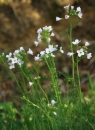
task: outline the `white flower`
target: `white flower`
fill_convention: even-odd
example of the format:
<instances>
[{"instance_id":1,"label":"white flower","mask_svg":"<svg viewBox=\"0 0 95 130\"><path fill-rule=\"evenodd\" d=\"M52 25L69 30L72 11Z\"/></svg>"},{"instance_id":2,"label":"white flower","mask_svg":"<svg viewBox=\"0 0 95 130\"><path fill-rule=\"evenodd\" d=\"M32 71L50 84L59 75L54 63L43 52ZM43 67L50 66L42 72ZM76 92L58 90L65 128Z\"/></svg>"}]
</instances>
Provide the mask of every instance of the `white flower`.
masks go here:
<instances>
[{"instance_id":1,"label":"white flower","mask_svg":"<svg viewBox=\"0 0 95 130\"><path fill-rule=\"evenodd\" d=\"M20 47L20 51L24 51L24 48L22 47Z\"/></svg>"},{"instance_id":2,"label":"white flower","mask_svg":"<svg viewBox=\"0 0 95 130\"><path fill-rule=\"evenodd\" d=\"M45 26L44 25L43 30L47 30L48 28L49 27Z\"/></svg>"},{"instance_id":3,"label":"white flower","mask_svg":"<svg viewBox=\"0 0 95 130\"><path fill-rule=\"evenodd\" d=\"M50 107L52 105L48 103L47 106Z\"/></svg>"},{"instance_id":4,"label":"white flower","mask_svg":"<svg viewBox=\"0 0 95 130\"><path fill-rule=\"evenodd\" d=\"M75 44L73 45L79 44L80 41L77 39L71 43Z\"/></svg>"},{"instance_id":5,"label":"white flower","mask_svg":"<svg viewBox=\"0 0 95 130\"><path fill-rule=\"evenodd\" d=\"M51 55L52 57L56 57L55 56L52 52Z\"/></svg>"},{"instance_id":6,"label":"white flower","mask_svg":"<svg viewBox=\"0 0 95 130\"><path fill-rule=\"evenodd\" d=\"M92 55L92 53L88 53L87 55L87 59L91 59Z\"/></svg>"},{"instance_id":7,"label":"white flower","mask_svg":"<svg viewBox=\"0 0 95 130\"><path fill-rule=\"evenodd\" d=\"M42 31L42 29L40 27L37 31L37 33L41 33Z\"/></svg>"},{"instance_id":8,"label":"white flower","mask_svg":"<svg viewBox=\"0 0 95 130\"><path fill-rule=\"evenodd\" d=\"M77 12L81 12L81 8L79 7L77 7Z\"/></svg>"},{"instance_id":9,"label":"white flower","mask_svg":"<svg viewBox=\"0 0 95 130\"><path fill-rule=\"evenodd\" d=\"M69 9L70 3L68 6L64 6L65 9Z\"/></svg>"},{"instance_id":10,"label":"white flower","mask_svg":"<svg viewBox=\"0 0 95 130\"><path fill-rule=\"evenodd\" d=\"M49 47L45 49L45 50L47 54L57 50L57 49L52 46L54 45L49 45Z\"/></svg>"},{"instance_id":11,"label":"white flower","mask_svg":"<svg viewBox=\"0 0 95 130\"><path fill-rule=\"evenodd\" d=\"M34 43L37 47L39 43L40 42L35 41L34 40Z\"/></svg>"},{"instance_id":12,"label":"white flower","mask_svg":"<svg viewBox=\"0 0 95 130\"><path fill-rule=\"evenodd\" d=\"M62 47L60 47L60 52L63 53L64 53L64 50L63 52Z\"/></svg>"},{"instance_id":13,"label":"white flower","mask_svg":"<svg viewBox=\"0 0 95 130\"><path fill-rule=\"evenodd\" d=\"M74 8L74 6L71 6L71 10L75 9Z\"/></svg>"},{"instance_id":14,"label":"white flower","mask_svg":"<svg viewBox=\"0 0 95 130\"><path fill-rule=\"evenodd\" d=\"M26 52L29 54L33 55L33 51L29 48L30 49Z\"/></svg>"},{"instance_id":15,"label":"white flower","mask_svg":"<svg viewBox=\"0 0 95 130\"><path fill-rule=\"evenodd\" d=\"M17 60L17 64L21 67L24 62L23 60L22 62L22 60L18 58Z\"/></svg>"},{"instance_id":16,"label":"white flower","mask_svg":"<svg viewBox=\"0 0 95 130\"><path fill-rule=\"evenodd\" d=\"M84 56L84 51L82 47L80 50L77 50L78 55L80 58L83 54Z\"/></svg>"},{"instance_id":17,"label":"white flower","mask_svg":"<svg viewBox=\"0 0 95 130\"><path fill-rule=\"evenodd\" d=\"M81 18L82 18L81 8L79 7L78 6L76 12L78 12L78 17Z\"/></svg>"},{"instance_id":18,"label":"white flower","mask_svg":"<svg viewBox=\"0 0 95 130\"><path fill-rule=\"evenodd\" d=\"M69 15L65 15L65 19L68 19L69 17Z\"/></svg>"},{"instance_id":19,"label":"white flower","mask_svg":"<svg viewBox=\"0 0 95 130\"><path fill-rule=\"evenodd\" d=\"M58 50L54 47L53 46L53 45L49 45L48 50L49 48L50 53L51 52Z\"/></svg>"},{"instance_id":20,"label":"white flower","mask_svg":"<svg viewBox=\"0 0 95 130\"><path fill-rule=\"evenodd\" d=\"M59 45L55 45L56 49L58 46Z\"/></svg>"},{"instance_id":21,"label":"white flower","mask_svg":"<svg viewBox=\"0 0 95 130\"><path fill-rule=\"evenodd\" d=\"M39 53L38 55L34 57L35 61L40 61Z\"/></svg>"},{"instance_id":22,"label":"white flower","mask_svg":"<svg viewBox=\"0 0 95 130\"><path fill-rule=\"evenodd\" d=\"M58 114L55 112L52 113L56 116Z\"/></svg>"},{"instance_id":23,"label":"white flower","mask_svg":"<svg viewBox=\"0 0 95 130\"><path fill-rule=\"evenodd\" d=\"M41 51L40 54L42 57L45 53L45 51Z\"/></svg>"},{"instance_id":24,"label":"white flower","mask_svg":"<svg viewBox=\"0 0 95 130\"><path fill-rule=\"evenodd\" d=\"M73 53L72 52L68 52L67 54L69 57L73 55Z\"/></svg>"},{"instance_id":25,"label":"white flower","mask_svg":"<svg viewBox=\"0 0 95 130\"><path fill-rule=\"evenodd\" d=\"M4 56L4 52L3 51L2 56Z\"/></svg>"},{"instance_id":26,"label":"white flower","mask_svg":"<svg viewBox=\"0 0 95 130\"><path fill-rule=\"evenodd\" d=\"M89 42L85 42L85 46L89 46L90 45Z\"/></svg>"},{"instance_id":27,"label":"white flower","mask_svg":"<svg viewBox=\"0 0 95 130\"><path fill-rule=\"evenodd\" d=\"M48 30L49 32L52 31L52 26L46 26L42 28L44 29L42 30Z\"/></svg>"},{"instance_id":28,"label":"white flower","mask_svg":"<svg viewBox=\"0 0 95 130\"><path fill-rule=\"evenodd\" d=\"M41 35L39 33L37 38L40 43L41 41Z\"/></svg>"},{"instance_id":29,"label":"white flower","mask_svg":"<svg viewBox=\"0 0 95 130\"><path fill-rule=\"evenodd\" d=\"M82 18L82 13L80 11L78 14L79 18Z\"/></svg>"},{"instance_id":30,"label":"white flower","mask_svg":"<svg viewBox=\"0 0 95 130\"><path fill-rule=\"evenodd\" d=\"M56 35L52 32L51 35L52 36Z\"/></svg>"},{"instance_id":31,"label":"white flower","mask_svg":"<svg viewBox=\"0 0 95 130\"><path fill-rule=\"evenodd\" d=\"M48 26L47 29L48 30L50 31L48 32L52 31L52 26Z\"/></svg>"},{"instance_id":32,"label":"white flower","mask_svg":"<svg viewBox=\"0 0 95 130\"><path fill-rule=\"evenodd\" d=\"M14 64L10 63L9 64L9 68L11 69L15 68Z\"/></svg>"},{"instance_id":33,"label":"white flower","mask_svg":"<svg viewBox=\"0 0 95 130\"><path fill-rule=\"evenodd\" d=\"M51 100L51 104L53 105L57 103L55 100Z\"/></svg>"},{"instance_id":34,"label":"white flower","mask_svg":"<svg viewBox=\"0 0 95 130\"><path fill-rule=\"evenodd\" d=\"M31 82L29 82L29 86L32 86L34 84Z\"/></svg>"},{"instance_id":35,"label":"white flower","mask_svg":"<svg viewBox=\"0 0 95 130\"><path fill-rule=\"evenodd\" d=\"M45 50L48 55L50 52L49 48L46 48Z\"/></svg>"},{"instance_id":36,"label":"white flower","mask_svg":"<svg viewBox=\"0 0 95 130\"><path fill-rule=\"evenodd\" d=\"M9 61L12 56L12 53L10 51L9 55L6 55L6 56L8 59Z\"/></svg>"},{"instance_id":37,"label":"white flower","mask_svg":"<svg viewBox=\"0 0 95 130\"><path fill-rule=\"evenodd\" d=\"M58 17L56 17L56 21L59 21L63 18Z\"/></svg>"},{"instance_id":38,"label":"white flower","mask_svg":"<svg viewBox=\"0 0 95 130\"><path fill-rule=\"evenodd\" d=\"M13 54L14 56L19 55L19 50L15 50Z\"/></svg>"},{"instance_id":39,"label":"white flower","mask_svg":"<svg viewBox=\"0 0 95 130\"><path fill-rule=\"evenodd\" d=\"M17 57L13 57L15 58L11 58L12 63L11 61L11 63L13 64L17 63Z\"/></svg>"}]
</instances>

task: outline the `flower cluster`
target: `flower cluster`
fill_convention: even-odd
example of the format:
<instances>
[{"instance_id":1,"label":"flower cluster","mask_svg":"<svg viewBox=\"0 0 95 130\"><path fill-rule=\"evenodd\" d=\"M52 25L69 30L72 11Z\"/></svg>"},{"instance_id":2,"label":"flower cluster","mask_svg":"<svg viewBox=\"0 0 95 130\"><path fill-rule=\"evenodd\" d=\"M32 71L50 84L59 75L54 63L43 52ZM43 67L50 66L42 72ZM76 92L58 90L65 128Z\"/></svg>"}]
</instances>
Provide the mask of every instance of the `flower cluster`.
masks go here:
<instances>
[{"instance_id":1,"label":"flower cluster","mask_svg":"<svg viewBox=\"0 0 95 130\"><path fill-rule=\"evenodd\" d=\"M38 55L34 57L35 61L39 61L44 57L48 58L48 57L52 56L50 57L54 57L56 56L52 53L58 50L58 45L52 46L54 45L48 45L48 49L47 47L45 50L40 52L40 54L36 54ZM59 51L62 53L64 53L64 50L63 52L62 48L61 46Z\"/></svg>"},{"instance_id":2,"label":"flower cluster","mask_svg":"<svg viewBox=\"0 0 95 130\"><path fill-rule=\"evenodd\" d=\"M54 33L50 31L52 31L52 26L46 26L42 28L39 28L37 31L38 35L38 39L37 37L38 41L34 41L34 43L37 47L38 45L41 41L43 41L50 42L51 38L50 40L50 36L54 36Z\"/></svg>"},{"instance_id":3,"label":"flower cluster","mask_svg":"<svg viewBox=\"0 0 95 130\"><path fill-rule=\"evenodd\" d=\"M9 68L11 69L15 68L15 64L19 65L21 67L24 62L24 58L26 55L25 51L23 47L19 47L21 48L17 50L16 49L12 55L11 51L8 55L6 55L7 60L8 59ZM28 49L27 54L29 54L33 55L33 51L29 48L29 51Z\"/></svg>"},{"instance_id":4,"label":"flower cluster","mask_svg":"<svg viewBox=\"0 0 95 130\"><path fill-rule=\"evenodd\" d=\"M70 3L68 6L64 6L65 10L66 9L68 14L66 16L65 14L65 19L68 19L74 15L80 17L78 18L82 18L82 14L80 6L79 8L78 6L76 10L74 10L74 6L71 6L70 8ZM56 19L56 21L59 21L63 19L57 16Z\"/></svg>"},{"instance_id":5,"label":"flower cluster","mask_svg":"<svg viewBox=\"0 0 95 130\"><path fill-rule=\"evenodd\" d=\"M53 26L46 26L41 29L40 27L37 31L38 35L38 42L36 41L34 41L34 43L36 46L41 42L44 40L46 40L47 44L48 42L48 46L45 50L41 51L39 54L38 53L36 57L35 55L34 59L35 61L39 61L43 59L42 58L46 57L44 58L54 57L56 56L52 53L58 50L58 45L52 46L54 45L50 45L50 37L55 35L53 34L55 33L51 32L53 28L51 27ZM62 47L60 47L59 51L62 53L64 53L64 50L63 52Z\"/></svg>"},{"instance_id":6,"label":"flower cluster","mask_svg":"<svg viewBox=\"0 0 95 130\"><path fill-rule=\"evenodd\" d=\"M92 55L92 53L87 53L87 46L91 45L88 43L90 42L85 42L85 45L83 46L78 50L77 51L78 57L81 57L85 55L86 54L87 55L87 59L91 59ZM76 39L76 40L72 42L72 44L77 45L80 43L80 40ZM69 57L73 55L75 53L69 52L67 54Z\"/></svg>"},{"instance_id":7,"label":"flower cluster","mask_svg":"<svg viewBox=\"0 0 95 130\"><path fill-rule=\"evenodd\" d=\"M48 103L47 106L53 110L53 114L56 116L57 115L56 111L57 107L56 109L55 104L58 103L54 100L51 100L51 103Z\"/></svg>"}]
</instances>

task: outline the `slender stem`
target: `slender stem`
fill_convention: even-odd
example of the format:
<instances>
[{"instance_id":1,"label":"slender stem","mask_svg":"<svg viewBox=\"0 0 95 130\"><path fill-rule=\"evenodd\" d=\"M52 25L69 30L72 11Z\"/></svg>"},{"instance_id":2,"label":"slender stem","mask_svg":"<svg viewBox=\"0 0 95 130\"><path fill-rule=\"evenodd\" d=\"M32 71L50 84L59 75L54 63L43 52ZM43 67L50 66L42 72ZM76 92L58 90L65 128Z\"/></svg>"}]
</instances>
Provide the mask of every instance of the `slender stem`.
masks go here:
<instances>
[{"instance_id":1,"label":"slender stem","mask_svg":"<svg viewBox=\"0 0 95 130\"><path fill-rule=\"evenodd\" d=\"M79 71L78 66L78 57L77 60L77 73L78 83L78 87L80 99L81 103L82 101L82 97L81 92L80 79Z\"/></svg>"},{"instance_id":2,"label":"slender stem","mask_svg":"<svg viewBox=\"0 0 95 130\"><path fill-rule=\"evenodd\" d=\"M82 96L80 83L80 78L78 66L78 56L77 58L77 72L78 84L78 88L79 96L80 104L79 109L80 107L80 114L81 112L80 117L80 130L82 130Z\"/></svg>"},{"instance_id":3,"label":"slender stem","mask_svg":"<svg viewBox=\"0 0 95 130\"><path fill-rule=\"evenodd\" d=\"M39 81L39 80L38 78L37 82L41 90L45 96L47 100L48 104L49 102L47 95L44 90L43 90L41 85Z\"/></svg>"},{"instance_id":4,"label":"slender stem","mask_svg":"<svg viewBox=\"0 0 95 130\"><path fill-rule=\"evenodd\" d=\"M72 17L70 17L70 49L73 54L73 50L72 39L72 28L73 30L72 21ZM72 55L72 77L73 79L72 84L74 87L75 83L75 81L74 78L75 80L74 75L74 67L75 69L74 60L74 55Z\"/></svg>"}]
</instances>

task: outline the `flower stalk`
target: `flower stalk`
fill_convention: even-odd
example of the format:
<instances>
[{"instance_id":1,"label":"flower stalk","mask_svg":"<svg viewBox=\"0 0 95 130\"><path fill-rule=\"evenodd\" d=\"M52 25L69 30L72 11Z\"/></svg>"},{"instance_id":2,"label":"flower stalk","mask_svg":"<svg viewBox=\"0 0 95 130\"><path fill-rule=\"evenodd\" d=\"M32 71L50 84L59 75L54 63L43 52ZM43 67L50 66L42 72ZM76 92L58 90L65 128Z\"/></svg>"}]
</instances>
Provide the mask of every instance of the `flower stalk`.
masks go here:
<instances>
[{"instance_id":1,"label":"flower stalk","mask_svg":"<svg viewBox=\"0 0 95 130\"><path fill-rule=\"evenodd\" d=\"M73 49L72 38L72 31L73 27L72 22L72 15L70 18L70 48L72 55L72 77L73 79L72 84L73 88L75 85L75 81L74 78L75 80L74 71L75 66L74 61Z\"/></svg>"}]
</instances>

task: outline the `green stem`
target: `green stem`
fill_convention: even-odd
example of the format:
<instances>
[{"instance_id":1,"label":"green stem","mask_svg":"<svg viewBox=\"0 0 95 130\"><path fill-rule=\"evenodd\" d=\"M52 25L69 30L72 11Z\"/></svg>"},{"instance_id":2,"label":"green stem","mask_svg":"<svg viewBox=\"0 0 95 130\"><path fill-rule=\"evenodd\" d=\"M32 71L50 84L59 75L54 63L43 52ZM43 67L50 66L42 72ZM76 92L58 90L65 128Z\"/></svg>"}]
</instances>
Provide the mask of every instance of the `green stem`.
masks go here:
<instances>
[{"instance_id":1,"label":"green stem","mask_svg":"<svg viewBox=\"0 0 95 130\"><path fill-rule=\"evenodd\" d=\"M73 54L73 50L72 39L72 31L73 27L72 22L72 17L70 17L70 49ZM72 85L75 86L75 81L74 78L75 80L74 71L75 66L74 63L74 55L72 55L72 79L73 77Z\"/></svg>"},{"instance_id":2,"label":"green stem","mask_svg":"<svg viewBox=\"0 0 95 130\"><path fill-rule=\"evenodd\" d=\"M80 104L79 106L80 110L80 130L82 130L82 95L81 91L80 78L78 66L78 56L77 58L77 67L76 65L77 69L77 74L78 82L78 86L79 98Z\"/></svg>"},{"instance_id":3,"label":"green stem","mask_svg":"<svg viewBox=\"0 0 95 130\"><path fill-rule=\"evenodd\" d=\"M51 75L51 82L55 93L56 99L58 103L58 108L60 112L60 117L62 120L62 109L61 105L62 105L60 92L58 82L58 76L56 70L54 59L54 58L51 57L47 58L49 59L45 58L45 61L47 65Z\"/></svg>"},{"instance_id":4,"label":"green stem","mask_svg":"<svg viewBox=\"0 0 95 130\"><path fill-rule=\"evenodd\" d=\"M82 96L81 91L80 78L78 66L78 57L77 59L77 73L78 83L78 87L79 93L80 101L82 104Z\"/></svg>"},{"instance_id":5,"label":"green stem","mask_svg":"<svg viewBox=\"0 0 95 130\"><path fill-rule=\"evenodd\" d=\"M44 90L43 90L41 85L39 81L39 78L37 81L38 85L46 98L46 99L49 104L49 101L47 95Z\"/></svg>"}]
</instances>

